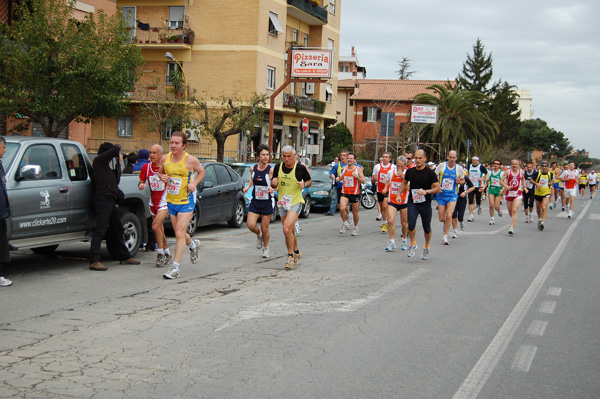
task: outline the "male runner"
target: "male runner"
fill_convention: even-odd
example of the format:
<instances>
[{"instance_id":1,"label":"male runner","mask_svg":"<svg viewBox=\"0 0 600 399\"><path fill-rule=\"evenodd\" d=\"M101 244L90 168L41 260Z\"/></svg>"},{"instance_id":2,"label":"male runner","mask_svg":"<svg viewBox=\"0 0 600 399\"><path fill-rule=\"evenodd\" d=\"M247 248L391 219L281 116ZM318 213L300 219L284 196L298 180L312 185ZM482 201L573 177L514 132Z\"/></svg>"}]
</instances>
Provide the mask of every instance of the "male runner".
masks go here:
<instances>
[{"instance_id":1,"label":"male runner","mask_svg":"<svg viewBox=\"0 0 600 399\"><path fill-rule=\"evenodd\" d=\"M538 229L543 231L545 227L545 223L547 214L547 207L549 202L553 195L552 191L553 189L554 175L548 168L548 162L542 161L540 169L530 181L535 185L535 192L536 209L539 221L538 222Z\"/></svg>"},{"instance_id":2,"label":"male runner","mask_svg":"<svg viewBox=\"0 0 600 399\"><path fill-rule=\"evenodd\" d=\"M282 147L282 153L283 163L279 163L275 166L271 183L271 187L278 190L279 200L277 204L282 223L283 231L288 254L285 266L286 269L291 269L297 264L303 254L298 250L297 238L294 227L297 220L304 201L302 194L302 188L308 187L312 184L311 177L306 167L295 161L295 148L289 145Z\"/></svg>"},{"instance_id":3,"label":"male runner","mask_svg":"<svg viewBox=\"0 0 600 399\"><path fill-rule=\"evenodd\" d=\"M586 171L585 170L581 170L579 177L578 176L579 191L581 195L581 200L584 200L585 190L588 184L588 180Z\"/></svg>"},{"instance_id":4,"label":"male runner","mask_svg":"<svg viewBox=\"0 0 600 399\"><path fill-rule=\"evenodd\" d=\"M492 170L489 171L485 179L486 183L484 190L487 188L488 192L490 221L489 225L495 225L494 214L494 210L496 210L499 217L502 217L501 204L502 193L503 189L501 183L504 172L500 169L501 163L499 160L495 160L492 165Z\"/></svg>"},{"instance_id":5,"label":"male runner","mask_svg":"<svg viewBox=\"0 0 600 399\"><path fill-rule=\"evenodd\" d=\"M556 177L561 175L562 170L557 166L557 162L553 162L552 161L550 170L555 177L554 181L553 186L553 198L551 198L551 200L549 204L549 208L551 209L555 208L557 199L558 199L560 193L559 192L559 182L557 178Z\"/></svg>"},{"instance_id":6,"label":"male runner","mask_svg":"<svg viewBox=\"0 0 600 399\"><path fill-rule=\"evenodd\" d=\"M251 166L250 170L251 176L249 183L244 189L244 193L247 193L250 187L254 187L251 201L249 206L247 218L247 228L257 236L257 241L256 245L257 249L263 249L263 258L270 258L269 246L270 234L269 227L271 216L274 211L273 189L270 184L273 178L273 168L268 164L270 157L270 151L267 145L262 144L257 147L257 152L259 160L258 164ZM261 219L261 227L256 226L259 216Z\"/></svg>"},{"instance_id":7,"label":"male runner","mask_svg":"<svg viewBox=\"0 0 600 399\"><path fill-rule=\"evenodd\" d=\"M152 217L152 227L158 247L156 263L156 267L167 266L173 259L169 249L164 231L164 221L168 214L166 195L167 195L165 183L160 178L159 173L163 150L159 144L155 144L150 147L149 154L149 162L143 164L139 178L138 189L143 191L147 185L150 190L150 199L149 206Z\"/></svg>"},{"instance_id":8,"label":"male runner","mask_svg":"<svg viewBox=\"0 0 600 399\"><path fill-rule=\"evenodd\" d=\"M442 162L436 167L435 172L441 184L441 192L436 195L435 199L438 203L438 214L439 220L443 225L443 231L444 233L442 241L443 245L449 245L448 235L452 222L452 218L458 197L458 184L465 184L465 175L462 166L456 164L457 155L456 151L452 150L448 154L446 162Z\"/></svg>"},{"instance_id":9,"label":"male runner","mask_svg":"<svg viewBox=\"0 0 600 399\"><path fill-rule=\"evenodd\" d=\"M402 239L401 250L406 250L408 246L407 241L408 231L407 212L408 190L399 195L399 190L402 184L404 173L406 169L406 162L407 160L405 156L398 156L396 163L397 169L389 169L385 185L382 191L384 194L388 193L388 202L387 214L388 230L390 242L385 251L391 251L396 248L395 241L395 229L394 222L397 212L400 212Z\"/></svg>"},{"instance_id":10,"label":"male runner","mask_svg":"<svg viewBox=\"0 0 600 399\"><path fill-rule=\"evenodd\" d=\"M391 158L391 152L384 152L381 158L383 160L373 168L372 180L376 182L376 193L378 202L379 202L381 214L386 218L381 227L381 232L387 232L388 230L387 212L388 198L383 191L383 190L386 185L386 179L389 171L395 169L397 166L390 162Z\"/></svg>"},{"instance_id":11,"label":"male runner","mask_svg":"<svg viewBox=\"0 0 600 399\"><path fill-rule=\"evenodd\" d=\"M360 185L365 183L366 181L362 168L355 163L355 154L351 153L348 153L347 158L347 164L342 172L341 179L343 183L342 193L342 197L340 201L340 209L342 220L342 227L339 234L343 234L349 226L347 219L348 214L347 210L349 204L353 215L354 226L351 235L356 237L358 234L358 229L359 217L358 210L360 195Z\"/></svg>"},{"instance_id":12,"label":"male runner","mask_svg":"<svg viewBox=\"0 0 600 399\"><path fill-rule=\"evenodd\" d=\"M432 216L431 199L431 194L439 193L441 189L436 173L426 165L426 156L424 150L416 150L415 155L416 167L405 170L404 179L398 195L402 195L407 190L410 184L409 198L407 216L409 234L411 241L407 254L408 257L413 257L418 247L416 243L415 237L416 221L420 214L425 239L425 243L422 255L423 260L429 259L429 251L431 236L431 220Z\"/></svg>"},{"instance_id":13,"label":"male runner","mask_svg":"<svg viewBox=\"0 0 600 399\"><path fill-rule=\"evenodd\" d=\"M590 199L593 199L595 191L597 186L598 180L598 176L594 170L590 170L590 173L587 175L588 179L588 184L590 191Z\"/></svg>"},{"instance_id":14,"label":"male runner","mask_svg":"<svg viewBox=\"0 0 600 399\"><path fill-rule=\"evenodd\" d=\"M192 264L197 262L200 242L192 239L186 231L195 209L197 185L201 182L205 175L204 169L198 159L185 151L187 147L187 137L182 131L172 133L170 141L170 153L162 157L159 173L161 180L167 184L167 207L176 236L175 255L170 269L162 276L166 279L175 279L180 277L179 267L186 245L190 250L190 260ZM195 178L192 177L195 172Z\"/></svg>"},{"instance_id":15,"label":"male runner","mask_svg":"<svg viewBox=\"0 0 600 399\"><path fill-rule=\"evenodd\" d=\"M525 187L528 190L523 192L523 202L525 217L525 223L533 223L533 208L535 199L534 196L534 186L532 182L532 177L534 180L537 174L537 170L535 169L532 161L527 161L524 171Z\"/></svg>"},{"instance_id":16,"label":"male runner","mask_svg":"<svg viewBox=\"0 0 600 399\"><path fill-rule=\"evenodd\" d=\"M466 176L464 184L460 184L458 188L458 197L455 209L452 215L452 221L453 233L452 238L458 238L458 223L460 223L461 231L465 231L464 214L466 209L467 201L467 197L472 193L478 189L474 186L469 177Z\"/></svg>"},{"instance_id":17,"label":"male runner","mask_svg":"<svg viewBox=\"0 0 600 399\"><path fill-rule=\"evenodd\" d=\"M560 180L564 182L563 197L564 195L563 209L569 206L569 208L567 216L569 219L573 217L573 212L575 199L577 195L577 183L579 175L574 162L570 162L567 168L561 173Z\"/></svg>"},{"instance_id":18,"label":"male runner","mask_svg":"<svg viewBox=\"0 0 600 399\"><path fill-rule=\"evenodd\" d=\"M529 190L525 187L524 176L524 172L520 167L519 160L515 159L511 161L511 167L502 177L501 184L506 192L505 197L509 214L511 217L511 224L508 232L509 236L514 234L514 230L518 217L518 212L523 196L523 191L527 192Z\"/></svg>"},{"instance_id":19,"label":"male runner","mask_svg":"<svg viewBox=\"0 0 600 399\"><path fill-rule=\"evenodd\" d=\"M407 161L406 165L406 169L408 169L416 167L416 165L414 161L414 158L413 153L409 152L405 152L404 156L406 157Z\"/></svg>"},{"instance_id":20,"label":"male runner","mask_svg":"<svg viewBox=\"0 0 600 399\"><path fill-rule=\"evenodd\" d=\"M469 210L470 215L468 219L469 222L473 222L474 218L473 214L475 205L477 206L478 215L481 215L482 210L481 203L485 178L488 172L488 171L484 165L480 164L480 160L478 156L473 156L471 165L469 167L468 174L469 178L475 189L469 192L468 196Z\"/></svg>"}]
</instances>

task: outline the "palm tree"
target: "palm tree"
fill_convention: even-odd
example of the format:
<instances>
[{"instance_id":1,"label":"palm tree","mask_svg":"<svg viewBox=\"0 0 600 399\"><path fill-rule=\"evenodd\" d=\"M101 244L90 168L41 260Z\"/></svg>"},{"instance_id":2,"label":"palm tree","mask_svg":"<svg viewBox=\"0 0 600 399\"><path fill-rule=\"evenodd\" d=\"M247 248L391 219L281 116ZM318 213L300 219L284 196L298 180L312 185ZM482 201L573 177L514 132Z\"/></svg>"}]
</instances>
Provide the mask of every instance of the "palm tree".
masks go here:
<instances>
[{"instance_id":1,"label":"palm tree","mask_svg":"<svg viewBox=\"0 0 600 399\"><path fill-rule=\"evenodd\" d=\"M446 150L454 149L458 151L466 150L466 140L471 140L475 148L484 148L490 146L498 132L498 127L495 122L490 119L487 113L480 105L486 98L482 92L462 90L455 86L451 87L437 84L427 87L435 92L435 94L422 93L414 97L414 104L422 104L435 105L439 108L437 122L433 125L419 125L420 142L440 143Z\"/></svg>"}]
</instances>

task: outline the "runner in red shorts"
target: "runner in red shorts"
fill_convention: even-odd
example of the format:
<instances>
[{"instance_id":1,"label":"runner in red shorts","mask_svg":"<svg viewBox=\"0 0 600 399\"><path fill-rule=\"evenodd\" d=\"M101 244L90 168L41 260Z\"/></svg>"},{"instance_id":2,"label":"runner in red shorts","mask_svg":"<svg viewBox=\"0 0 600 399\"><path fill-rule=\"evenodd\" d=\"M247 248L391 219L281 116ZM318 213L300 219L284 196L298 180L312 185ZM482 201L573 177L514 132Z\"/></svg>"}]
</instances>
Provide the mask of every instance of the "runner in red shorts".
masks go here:
<instances>
[{"instance_id":1,"label":"runner in red shorts","mask_svg":"<svg viewBox=\"0 0 600 399\"><path fill-rule=\"evenodd\" d=\"M511 166L502 177L501 184L506 192L505 198L507 202L507 207L509 214L511 217L511 225L508 232L509 235L513 235L515 226L518 218L518 211L523 198L523 190L528 191L525 187L524 177L524 173L522 169L520 169L519 161L515 159L511 161Z\"/></svg>"}]
</instances>

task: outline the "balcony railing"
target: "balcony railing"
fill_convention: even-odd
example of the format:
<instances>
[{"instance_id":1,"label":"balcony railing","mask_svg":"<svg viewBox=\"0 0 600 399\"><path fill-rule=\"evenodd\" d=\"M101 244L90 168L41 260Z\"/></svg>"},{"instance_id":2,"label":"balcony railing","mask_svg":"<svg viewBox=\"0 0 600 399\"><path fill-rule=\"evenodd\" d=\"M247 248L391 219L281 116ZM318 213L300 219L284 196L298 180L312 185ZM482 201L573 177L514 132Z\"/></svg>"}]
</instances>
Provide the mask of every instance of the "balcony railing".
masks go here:
<instances>
[{"instance_id":1,"label":"balcony railing","mask_svg":"<svg viewBox=\"0 0 600 399\"><path fill-rule=\"evenodd\" d=\"M168 102L183 101L185 94L185 87L176 93L173 85L159 84L153 84L134 84L134 91L125 93L128 100L134 102L157 102L161 101ZM189 85L188 87L188 93L189 91Z\"/></svg>"},{"instance_id":2,"label":"balcony railing","mask_svg":"<svg viewBox=\"0 0 600 399\"><path fill-rule=\"evenodd\" d=\"M329 22L328 21L328 14L327 10L323 7L321 5L322 0L287 0L287 4L297 8L325 23Z\"/></svg>"},{"instance_id":3,"label":"balcony railing","mask_svg":"<svg viewBox=\"0 0 600 399\"><path fill-rule=\"evenodd\" d=\"M173 29L169 29L165 27L149 27L148 30L143 30L138 27L135 29L129 28L132 42L139 44L186 44L190 45L193 44L195 33L190 29L183 28Z\"/></svg>"},{"instance_id":4,"label":"balcony railing","mask_svg":"<svg viewBox=\"0 0 600 399\"><path fill-rule=\"evenodd\" d=\"M284 93L284 102L283 106L287 108L291 108L296 110L296 112L307 111L322 114L325 112L325 102L318 100L310 98L306 98L295 96L290 94Z\"/></svg>"}]
</instances>

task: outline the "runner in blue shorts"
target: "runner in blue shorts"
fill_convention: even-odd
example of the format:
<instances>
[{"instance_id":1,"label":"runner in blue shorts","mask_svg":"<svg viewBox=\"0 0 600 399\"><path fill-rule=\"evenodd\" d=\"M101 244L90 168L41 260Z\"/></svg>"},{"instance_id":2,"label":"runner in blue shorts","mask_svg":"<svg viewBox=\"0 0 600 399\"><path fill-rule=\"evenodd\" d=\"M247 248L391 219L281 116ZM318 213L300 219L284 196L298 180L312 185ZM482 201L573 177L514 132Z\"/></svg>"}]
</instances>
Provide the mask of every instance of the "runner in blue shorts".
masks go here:
<instances>
[{"instance_id":1,"label":"runner in blue shorts","mask_svg":"<svg viewBox=\"0 0 600 399\"><path fill-rule=\"evenodd\" d=\"M465 175L463 167L456 164L457 152L453 150L448 153L447 161L439 164L435 171L438 177L441 187L441 192L437 194L435 199L438 203L438 212L439 220L443 225L443 229L444 233L442 241L443 245L449 245L448 236L452 221L452 218L458 197L458 186L465 183Z\"/></svg>"}]
</instances>

